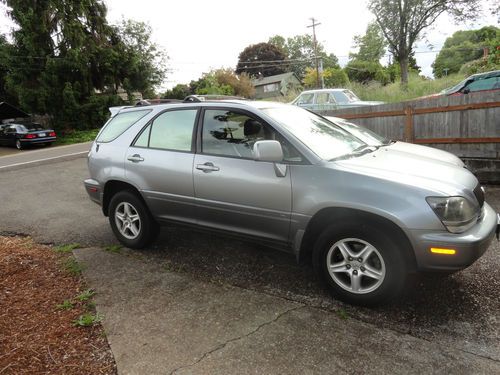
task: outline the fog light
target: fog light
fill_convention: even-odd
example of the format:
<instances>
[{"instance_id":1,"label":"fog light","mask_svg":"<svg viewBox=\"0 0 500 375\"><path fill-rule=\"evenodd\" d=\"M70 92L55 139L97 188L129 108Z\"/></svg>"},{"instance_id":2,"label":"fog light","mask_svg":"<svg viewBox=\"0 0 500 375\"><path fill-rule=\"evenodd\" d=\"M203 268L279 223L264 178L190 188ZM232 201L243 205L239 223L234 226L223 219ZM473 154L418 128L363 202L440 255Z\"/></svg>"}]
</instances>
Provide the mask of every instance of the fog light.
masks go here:
<instances>
[{"instance_id":1,"label":"fog light","mask_svg":"<svg viewBox=\"0 0 500 375\"><path fill-rule=\"evenodd\" d=\"M430 248L431 253L437 254L454 255L456 254L456 250L454 249L436 248Z\"/></svg>"}]
</instances>

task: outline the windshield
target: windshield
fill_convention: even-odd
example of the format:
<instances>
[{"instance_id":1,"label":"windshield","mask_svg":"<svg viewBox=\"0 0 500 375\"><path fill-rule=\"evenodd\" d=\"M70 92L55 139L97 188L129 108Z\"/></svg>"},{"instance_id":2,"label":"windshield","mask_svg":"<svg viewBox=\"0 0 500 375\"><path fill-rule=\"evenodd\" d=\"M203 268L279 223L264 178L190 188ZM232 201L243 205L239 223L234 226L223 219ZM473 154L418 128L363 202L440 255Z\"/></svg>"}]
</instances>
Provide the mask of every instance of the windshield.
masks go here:
<instances>
[{"instance_id":1,"label":"windshield","mask_svg":"<svg viewBox=\"0 0 500 375\"><path fill-rule=\"evenodd\" d=\"M360 101L360 100L352 91L348 90L344 90L343 92L348 98L350 102L355 101Z\"/></svg>"},{"instance_id":2,"label":"windshield","mask_svg":"<svg viewBox=\"0 0 500 375\"><path fill-rule=\"evenodd\" d=\"M456 85L449 88L445 89L440 92L442 94L450 94L458 91L464 87L469 80L470 79L465 79Z\"/></svg>"},{"instance_id":3,"label":"windshield","mask_svg":"<svg viewBox=\"0 0 500 375\"><path fill-rule=\"evenodd\" d=\"M43 127L39 124L23 124L22 126L28 130L30 131L35 130L43 130Z\"/></svg>"},{"instance_id":4,"label":"windshield","mask_svg":"<svg viewBox=\"0 0 500 375\"><path fill-rule=\"evenodd\" d=\"M280 107L263 109L263 112L267 114L301 141L306 146L317 155L324 160L331 160L351 153L355 150L367 145L362 141L333 123L315 114L300 108L289 106L291 107Z\"/></svg>"},{"instance_id":5,"label":"windshield","mask_svg":"<svg viewBox=\"0 0 500 375\"><path fill-rule=\"evenodd\" d=\"M390 142L388 139L362 126L357 125L346 121L338 121L330 120L339 126L346 130L369 145L373 146L377 146L389 144Z\"/></svg>"}]
</instances>

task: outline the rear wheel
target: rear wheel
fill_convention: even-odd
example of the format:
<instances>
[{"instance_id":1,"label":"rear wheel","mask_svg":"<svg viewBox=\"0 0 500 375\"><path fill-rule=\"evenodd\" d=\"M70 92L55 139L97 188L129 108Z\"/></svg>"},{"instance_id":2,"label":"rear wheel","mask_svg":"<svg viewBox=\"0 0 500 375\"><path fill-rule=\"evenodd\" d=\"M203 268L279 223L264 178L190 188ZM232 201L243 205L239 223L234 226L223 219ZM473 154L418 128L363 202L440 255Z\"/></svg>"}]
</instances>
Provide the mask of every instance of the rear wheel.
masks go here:
<instances>
[{"instance_id":1,"label":"rear wheel","mask_svg":"<svg viewBox=\"0 0 500 375\"><path fill-rule=\"evenodd\" d=\"M124 246L137 249L145 247L153 242L156 238L159 232L159 226L150 213L148 209L139 197L131 191L122 191L115 194L110 201L109 212L109 222L116 237Z\"/></svg>"},{"instance_id":2,"label":"rear wheel","mask_svg":"<svg viewBox=\"0 0 500 375\"><path fill-rule=\"evenodd\" d=\"M401 293L404 288L407 275L407 267L403 252L408 250L395 243L382 229L370 225L350 224L346 224L339 226L331 226L326 229L317 240L313 253L313 262L316 271L328 287L333 296L348 303L368 306L380 304L395 297Z\"/></svg>"},{"instance_id":3,"label":"rear wheel","mask_svg":"<svg viewBox=\"0 0 500 375\"><path fill-rule=\"evenodd\" d=\"M23 149L23 145L21 141L18 138L15 142L15 147L19 150Z\"/></svg>"}]
</instances>

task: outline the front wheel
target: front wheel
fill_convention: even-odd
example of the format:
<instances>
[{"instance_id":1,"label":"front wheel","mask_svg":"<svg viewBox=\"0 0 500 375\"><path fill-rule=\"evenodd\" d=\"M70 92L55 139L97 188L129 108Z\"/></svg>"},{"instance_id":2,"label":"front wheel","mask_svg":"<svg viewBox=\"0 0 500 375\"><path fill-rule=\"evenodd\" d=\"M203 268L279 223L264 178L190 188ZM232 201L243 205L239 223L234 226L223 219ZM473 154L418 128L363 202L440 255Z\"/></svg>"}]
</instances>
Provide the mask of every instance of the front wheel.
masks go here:
<instances>
[{"instance_id":1,"label":"front wheel","mask_svg":"<svg viewBox=\"0 0 500 375\"><path fill-rule=\"evenodd\" d=\"M407 267L403 252L408 250L395 243L383 230L376 227L357 223L349 225L333 226L326 229L318 239L313 252L313 261L316 271L328 287L333 296L348 303L360 305L371 306L383 303L399 295L404 288L407 276Z\"/></svg>"},{"instance_id":2,"label":"front wheel","mask_svg":"<svg viewBox=\"0 0 500 375\"><path fill-rule=\"evenodd\" d=\"M155 240L159 232L159 226L150 213L148 209L139 197L135 194L129 191L121 191L113 196L110 202L109 211L109 221L112 229L117 239L126 247L137 249L144 248Z\"/></svg>"}]
</instances>

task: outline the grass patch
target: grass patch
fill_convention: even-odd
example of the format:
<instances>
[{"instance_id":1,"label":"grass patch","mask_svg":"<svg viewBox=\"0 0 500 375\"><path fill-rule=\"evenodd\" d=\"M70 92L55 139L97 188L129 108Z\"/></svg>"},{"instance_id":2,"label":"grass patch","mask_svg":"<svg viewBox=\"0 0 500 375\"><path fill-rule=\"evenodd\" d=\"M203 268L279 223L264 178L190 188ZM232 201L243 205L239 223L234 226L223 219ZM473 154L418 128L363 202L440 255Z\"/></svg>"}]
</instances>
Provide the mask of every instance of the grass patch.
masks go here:
<instances>
[{"instance_id":1,"label":"grass patch","mask_svg":"<svg viewBox=\"0 0 500 375\"><path fill-rule=\"evenodd\" d=\"M81 245L77 243L72 243L68 244L57 246L53 248L54 251L60 253L69 253L73 251L73 250L81 247Z\"/></svg>"},{"instance_id":2,"label":"grass patch","mask_svg":"<svg viewBox=\"0 0 500 375\"><path fill-rule=\"evenodd\" d=\"M67 133L62 136L58 137L57 141L56 143L60 145L66 145L86 142L93 141L96 137L100 129L92 129L90 130L75 130Z\"/></svg>"},{"instance_id":3,"label":"grass patch","mask_svg":"<svg viewBox=\"0 0 500 375\"><path fill-rule=\"evenodd\" d=\"M64 269L69 273L74 276L79 276L83 270L85 268L80 264L72 257L70 257L63 262Z\"/></svg>"},{"instance_id":4,"label":"grass patch","mask_svg":"<svg viewBox=\"0 0 500 375\"><path fill-rule=\"evenodd\" d=\"M425 79L416 75L410 75L407 89L405 90L398 81L384 86L377 82L366 84L351 82L346 88L350 89L363 100L374 101L382 101L388 103L404 101L438 93L444 89L452 86L460 82L465 77L458 75L451 75L437 79Z\"/></svg>"},{"instance_id":5,"label":"grass patch","mask_svg":"<svg viewBox=\"0 0 500 375\"><path fill-rule=\"evenodd\" d=\"M57 309L64 310L69 310L73 308L74 306L74 304L69 300L64 300L62 304L60 304L56 305Z\"/></svg>"},{"instance_id":6,"label":"grass patch","mask_svg":"<svg viewBox=\"0 0 500 375\"><path fill-rule=\"evenodd\" d=\"M104 247L104 250L108 252L115 253L120 253L122 248L122 246L117 244L112 244L114 245L111 245Z\"/></svg>"},{"instance_id":7,"label":"grass patch","mask_svg":"<svg viewBox=\"0 0 500 375\"><path fill-rule=\"evenodd\" d=\"M76 300L83 302L90 300L95 294L95 292L91 289L87 289L75 297Z\"/></svg>"},{"instance_id":8,"label":"grass patch","mask_svg":"<svg viewBox=\"0 0 500 375\"><path fill-rule=\"evenodd\" d=\"M337 314L339 318L341 318L343 320L347 320L349 317L348 313L343 309L340 309L336 311Z\"/></svg>"},{"instance_id":9,"label":"grass patch","mask_svg":"<svg viewBox=\"0 0 500 375\"><path fill-rule=\"evenodd\" d=\"M73 325L79 327L88 327L93 325L102 321L102 317L99 313L93 314L89 313L85 313L85 314L80 315L78 319L73 320Z\"/></svg>"}]
</instances>

